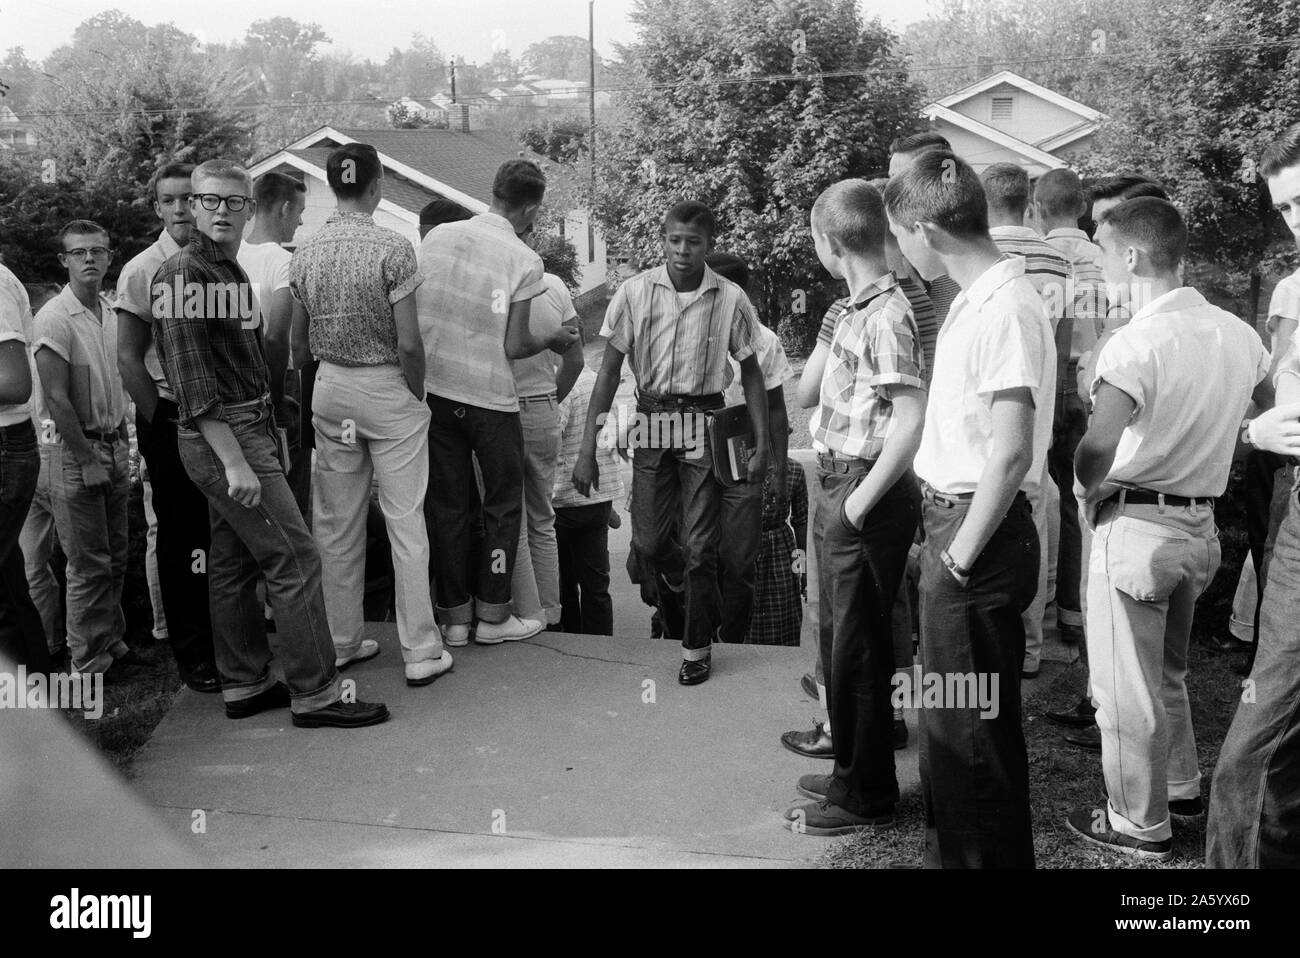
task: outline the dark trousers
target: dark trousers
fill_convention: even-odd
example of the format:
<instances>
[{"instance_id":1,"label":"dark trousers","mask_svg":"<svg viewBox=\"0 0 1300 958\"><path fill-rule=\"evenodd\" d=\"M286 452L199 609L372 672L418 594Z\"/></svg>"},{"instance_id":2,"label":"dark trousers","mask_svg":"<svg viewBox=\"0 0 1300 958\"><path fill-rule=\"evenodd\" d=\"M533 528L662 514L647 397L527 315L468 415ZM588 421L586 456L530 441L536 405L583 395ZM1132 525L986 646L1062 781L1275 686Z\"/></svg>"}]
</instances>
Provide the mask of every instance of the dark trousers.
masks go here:
<instances>
[{"instance_id":1,"label":"dark trousers","mask_svg":"<svg viewBox=\"0 0 1300 958\"><path fill-rule=\"evenodd\" d=\"M153 489L153 507L158 519L156 551L160 587L173 655L182 674L204 664L214 664L212 629L209 608L207 561L210 545L210 525L208 500L186 473L180 457L177 435L177 405L160 397L152 424L136 413L138 447L147 464Z\"/></svg>"},{"instance_id":2,"label":"dark trousers","mask_svg":"<svg viewBox=\"0 0 1300 958\"><path fill-rule=\"evenodd\" d=\"M899 797L892 741L892 679L896 667L891 614L920 516L920 492L910 471L891 487L865 518L861 531L848 525L842 504L868 473L868 469L852 468L846 474L819 469L814 494L818 500L814 520L822 611L819 635L836 760L827 796L832 803L856 814L867 816L891 812Z\"/></svg>"},{"instance_id":3,"label":"dark trousers","mask_svg":"<svg viewBox=\"0 0 1300 958\"><path fill-rule=\"evenodd\" d=\"M1275 488L1277 472L1287 465L1287 459L1276 454L1260 450L1253 450L1246 455L1243 488L1249 555L1256 572L1257 598L1253 623L1253 644L1250 650L1248 668L1252 667L1258 649L1263 601L1267 574L1266 560L1269 532L1276 534L1284 509L1275 505Z\"/></svg>"},{"instance_id":4,"label":"dark trousers","mask_svg":"<svg viewBox=\"0 0 1300 958\"><path fill-rule=\"evenodd\" d=\"M1052 443L1048 456L1049 473L1060 491L1060 528L1055 595L1058 611L1074 613L1076 617L1081 614L1082 540L1077 500L1073 489L1075 477L1073 461L1077 447L1087 429L1087 413L1077 393L1070 392L1058 397L1058 410Z\"/></svg>"},{"instance_id":5,"label":"dark trousers","mask_svg":"<svg viewBox=\"0 0 1300 958\"><path fill-rule=\"evenodd\" d=\"M18 540L36 489L40 466L35 431L29 419L17 424L0 429L0 655L34 673L50 674L53 670L39 613L29 594L24 559Z\"/></svg>"},{"instance_id":6,"label":"dark trousers","mask_svg":"<svg viewBox=\"0 0 1300 958\"><path fill-rule=\"evenodd\" d=\"M425 509L433 546L439 595L438 611L444 624L470 624L476 616L486 622L503 622L511 613L511 583L523 511L523 440L519 414L483 409L430 394L427 401L432 413L429 429L430 477ZM482 507L483 542L471 577L469 555L474 517L471 507L477 491L471 453L477 457L484 483Z\"/></svg>"},{"instance_id":7,"label":"dark trousers","mask_svg":"<svg viewBox=\"0 0 1300 958\"><path fill-rule=\"evenodd\" d=\"M610 568L608 545L609 519L612 507L610 501L581 506L555 508L555 525L558 553L562 614L561 627L564 632L612 636L612 601L609 594Z\"/></svg>"},{"instance_id":8,"label":"dark trousers","mask_svg":"<svg viewBox=\"0 0 1300 958\"><path fill-rule=\"evenodd\" d=\"M762 483L742 483L731 487L722 487L719 498L721 534L718 543L718 563L722 609L719 639L724 642L743 643L748 633L754 607L758 560L762 544Z\"/></svg>"},{"instance_id":9,"label":"dark trousers","mask_svg":"<svg viewBox=\"0 0 1300 958\"><path fill-rule=\"evenodd\" d=\"M1020 492L973 566L969 584L961 586L940 560L939 553L948 547L969 511L969 501L946 507L927 497L922 509L926 536L921 559L921 661L923 676L972 676L998 680L995 717L976 707L956 708L953 701L921 709L920 768L926 823L925 866L949 868L1033 868L1034 858L1029 797L1027 752L1021 721L1020 678L1026 641L1021 614L1032 602L1037 586L1040 551L1030 507Z\"/></svg>"}]
</instances>

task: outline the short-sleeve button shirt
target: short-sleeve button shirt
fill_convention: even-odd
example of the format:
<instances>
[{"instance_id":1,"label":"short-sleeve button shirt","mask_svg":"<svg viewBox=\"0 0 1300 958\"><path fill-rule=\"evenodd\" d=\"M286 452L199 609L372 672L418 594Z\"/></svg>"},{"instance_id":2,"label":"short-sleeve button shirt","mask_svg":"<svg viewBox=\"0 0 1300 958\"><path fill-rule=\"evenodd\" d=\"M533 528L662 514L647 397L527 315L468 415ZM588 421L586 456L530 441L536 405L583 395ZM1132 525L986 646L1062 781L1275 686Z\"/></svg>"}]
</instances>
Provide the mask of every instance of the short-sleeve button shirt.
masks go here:
<instances>
[{"instance_id":1,"label":"short-sleeve button shirt","mask_svg":"<svg viewBox=\"0 0 1300 958\"><path fill-rule=\"evenodd\" d=\"M36 339L32 353L48 348L68 365L68 397L82 427L96 432L113 432L125 418L127 402L117 363L117 317L111 302L101 293L98 316L81 304L69 284L42 308L34 319ZM53 419L42 391L37 400L36 418L42 422Z\"/></svg>"},{"instance_id":2,"label":"short-sleeve button shirt","mask_svg":"<svg viewBox=\"0 0 1300 958\"><path fill-rule=\"evenodd\" d=\"M14 274L4 266L0 264L0 342L16 341L30 348L34 334L29 298L25 288ZM28 418L33 407L29 401L15 404L0 404L0 426L15 425Z\"/></svg>"},{"instance_id":3,"label":"short-sleeve button shirt","mask_svg":"<svg viewBox=\"0 0 1300 958\"><path fill-rule=\"evenodd\" d=\"M181 247L164 229L156 241L124 266L117 281L117 308L130 312L140 320L152 326L154 321L151 285L155 275L163 263L180 252ZM144 357L144 364L161 398L175 402L175 394L168 383L157 354L156 328L153 332L155 338L150 342Z\"/></svg>"}]
</instances>

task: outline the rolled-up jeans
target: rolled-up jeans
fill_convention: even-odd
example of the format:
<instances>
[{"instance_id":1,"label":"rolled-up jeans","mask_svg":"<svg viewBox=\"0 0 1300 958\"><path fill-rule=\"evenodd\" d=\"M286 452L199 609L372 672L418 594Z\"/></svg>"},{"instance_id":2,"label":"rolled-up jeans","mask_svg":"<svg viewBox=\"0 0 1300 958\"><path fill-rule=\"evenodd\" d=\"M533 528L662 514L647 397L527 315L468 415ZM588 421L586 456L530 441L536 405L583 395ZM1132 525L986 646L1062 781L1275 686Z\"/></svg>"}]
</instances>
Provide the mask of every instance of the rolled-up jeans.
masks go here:
<instances>
[{"instance_id":1,"label":"rolled-up jeans","mask_svg":"<svg viewBox=\"0 0 1300 958\"><path fill-rule=\"evenodd\" d=\"M1299 483L1289 486L1289 505L1274 542L1260 614L1260 635L1255 660L1221 750L1213 778L1207 824L1206 866L1221 868L1300 868L1300 667L1300 533Z\"/></svg>"},{"instance_id":2,"label":"rolled-up jeans","mask_svg":"<svg viewBox=\"0 0 1300 958\"><path fill-rule=\"evenodd\" d=\"M316 462L312 482L314 535L320 551L327 613L338 657L355 654L362 644L365 576L366 521L373 480L377 481L380 508L384 516L393 561L397 629L404 662L411 663L440 658L443 650L441 633L435 620L429 582L430 551L423 509L428 482L428 407L409 390L399 365L347 367L321 361L313 391Z\"/></svg>"},{"instance_id":3,"label":"rolled-up jeans","mask_svg":"<svg viewBox=\"0 0 1300 958\"><path fill-rule=\"evenodd\" d=\"M40 460L40 473L36 489L19 541L24 559L30 595L40 614L50 656L60 655L66 648L65 602L62 589L54 573L51 562L54 545L56 541L54 516L50 499L50 468L48 444L42 443L39 448Z\"/></svg>"},{"instance_id":4,"label":"rolled-up jeans","mask_svg":"<svg viewBox=\"0 0 1300 958\"><path fill-rule=\"evenodd\" d=\"M50 498L57 536L67 558L66 636L73 668L80 672L102 672L129 650L124 640L125 620L121 603L127 560L127 501L129 493L128 449L126 440L119 437L110 442L88 438L93 454L109 475L109 488L97 492L86 488L81 464L64 441L49 444Z\"/></svg>"},{"instance_id":5,"label":"rolled-up jeans","mask_svg":"<svg viewBox=\"0 0 1300 958\"><path fill-rule=\"evenodd\" d=\"M230 499L224 465L200 432L185 428L178 429L179 452L187 473L211 505L211 548L207 558L209 600L217 666L221 674L223 698L229 703L248 699L271 687L276 680L269 667L272 654L279 663L292 698L291 707L295 713L324 708L342 697L323 595L320 556L289 488L277 451L269 400L265 398L246 403L226 403L223 415L248 464L261 482L261 503L248 508ZM265 575L268 600L278 629L267 635L263 607L256 593L260 575Z\"/></svg>"},{"instance_id":6,"label":"rolled-up jeans","mask_svg":"<svg viewBox=\"0 0 1300 958\"><path fill-rule=\"evenodd\" d=\"M520 423L522 431L524 452L524 499L528 550L542 612L546 623L552 625L559 624L562 612L555 514L551 499L560 444L558 421L558 403L554 394L537 396L520 397Z\"/></svg>"}]
</instances>

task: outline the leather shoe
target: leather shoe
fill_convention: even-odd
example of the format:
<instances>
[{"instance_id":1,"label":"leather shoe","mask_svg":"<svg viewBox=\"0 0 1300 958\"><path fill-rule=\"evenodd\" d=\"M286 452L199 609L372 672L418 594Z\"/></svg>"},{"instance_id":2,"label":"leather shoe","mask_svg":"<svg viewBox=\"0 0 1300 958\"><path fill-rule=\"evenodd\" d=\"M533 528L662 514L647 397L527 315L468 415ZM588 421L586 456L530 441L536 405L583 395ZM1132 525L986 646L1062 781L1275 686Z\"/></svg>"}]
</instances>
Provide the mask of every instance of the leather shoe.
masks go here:
<instances>
[{"instance_id":1,"label":"leather shoe","mask_svg":"<svg viewBox=\"0 0 1300 958\"><path fill-rule=\"evenodd\" d=\"M895 822L893 810L884 811L868 816L858 815L825 800L790 808L785 814L785 827L796 833L818 836L836 836L854 833L866 829L876 829L892 827Z\"/></svg>"},{"instance_id":2,"label":"leather shoe","mask_svg":"<svg viewBox=\"0 0 1300 958\"><path fill-rule=\"evenodd\" d=\"M1087 727L1072 729L1063 733L1063 738L1069 743L1091 751L1098 752L1102 750L1100 731L1095 724Z\"/></svg>"},{"instance_id":3,"label":"leather shoe","mask_svg":"<svg viewBox=\"0 0 1300 958\"><path fill-rule=\"evenodd\" d=\"M383 703L367 703L359 701L347 703L340 700L320 709L293 714L292 721L294 726L302 728L332 727L339 728L358 728L382 723L391 716L387 708Z\"/></svg>"},{"instance_id":4,"label":"leather shoe","mask_svg":"<svg viewBox=\"0 0 1300 958\"><path fill-rule=\"evenodd\" d=\"M1242 653L1248 653L1251 649L1253 643L1241 641L1229 633L1223 636L1218 636L1207 633L1201 636L1199 640L1201 645L1210 651L1223 654Z\"/></svg>"},{"instance_id":5,"label":"leather shoe","mask_svg":"<svg viewBox=\"0 0 1300 958\"><path fill-rule=\"evenodd\" d=\"M214 664L207 662L201 662L193 668L181 671L181 677L184 684L194 691L207 694L221 692L221 680Z\"/></svg>"},{"instance_id":6,"label":"leather shoe","mask_svg":"<svg viewBox=\"0 0 1300 958\"><path fill-rule=\"evenodd\" d=\"M696 685L707 681L710 676L711 668L711 654L701 660L693 661L684 660L679 671L678 680L681 685Z\"/></svg>"},{"instance_id":7,"label":"leather shoe","mask_svg":"<svg viewBox=\"0 0 1300 958\"><path fill-rule=\"evenodd\" d=\"M272 686L249 698L224 703L227 717L231 719L242 719L250 717L267 710L289 707L291 701L289 689L284 683L276 682Z\"/></svg>"},{"instance_id":8,"label":"leather shoe","mask_svg":"<svg viewBox=\"0 0 1300 958\"><path fill-rule=\"evenodd\" d=\"M1073 709L1066 711L1048 711L1044 716L1050 721L1056 724L1077 728L1084 728L1091 725L1095 725L1095 710L1089 697L1083 696Z\"/></svg>"},{"instance_id":9,"label":"leather shoe","mask_svg":"<svg viewBox=\"0 0 1300 958\"><path fill-rule=\"evenodd\" d=\"M822 802L827 798L829 786L832 776L828 774L810 774L799 777L796 789L800 794Z\"/></svg>"},{"instance_id":10,"label":"leather shoe","mask_svg":"<svg viewBox=\"0 0 1300 958\"><path fill-rule=\"evenodd\" d=\"M800 687L804 694L815 700L820 700L818 689L814 676L810 673L804 673L800 680Z\"/></svg>"},{"instance_id":11,"label":"leather shoe","mask_svg":"<svg viewBox=\"0 0 1300 958\"><path fill-rule=\"evenodd\" d=\"M817 722L811 731L789 731L780 736L781 744L790 750L806 757L834 759L834 748L831 734L825 731L823 723Z\"/></svg>"}]
</instances>

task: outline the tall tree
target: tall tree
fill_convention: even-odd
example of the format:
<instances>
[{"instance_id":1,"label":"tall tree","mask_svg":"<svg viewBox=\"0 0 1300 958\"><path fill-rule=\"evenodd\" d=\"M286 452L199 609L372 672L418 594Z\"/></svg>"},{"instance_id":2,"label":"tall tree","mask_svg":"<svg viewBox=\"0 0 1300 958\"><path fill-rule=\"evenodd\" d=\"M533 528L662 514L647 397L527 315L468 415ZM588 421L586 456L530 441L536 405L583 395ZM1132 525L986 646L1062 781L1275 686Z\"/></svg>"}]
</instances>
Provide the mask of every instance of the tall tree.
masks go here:
<instances>
[{"instance_id":1,"label":"tall tree","mask_svg":"<svg viewBox=\"0 0 1300 958\"><path fill-rule=\"evenodd\" d=\"M771 325L788 316L802 335L815 327L823 303L832 295L814 251L808 223L810 207L821 190L844 177L873 175L887 166L887 144L898 131L914 125L921 95L894 49L895 37L877 22L864 23L853 0L638 0L631 15L640 32L638 42L622 50L632 87L620 104L622 120L598 138L599 190L595 206L610 243L638 257L645 266L659 261L658 240L662 215L678 200L692 198L708 203L720 221L719 247L744 257L757 272L761 292L760 310ZM820 76L837 71L856 71L854 76Z\"/></svg>"},{"instance_id":2,"label":"tall tree","mask_svg":"<svg viewBox=\"0 0 1300 958\"><path fill-rule=\"evenodd\" d=\"M589 80L589 43L587 38L569 35L558 35L549 37L526 48L521 58L521 64L525 73L546 79L561 79L577 81ZM597 68L599 72L601 61L597 56Z\"/></svg>"},{"instance_id":3,"label":"tall tree","mask_svg":"<svg viewBox=\"0 0 1300 958\"><path fill-rule=\"evenodd\" d=\"M244 49L248 65L264 79L267 94L275 99L287 100L296 92L311 94L323 93L322 89L313 89L311 73L317 57L316 48L318 44L329 42L329 38L321 27L314 23L303 24L289 17L274 17L253 22L246 31Z\"/></svg>"}]
</instances>

